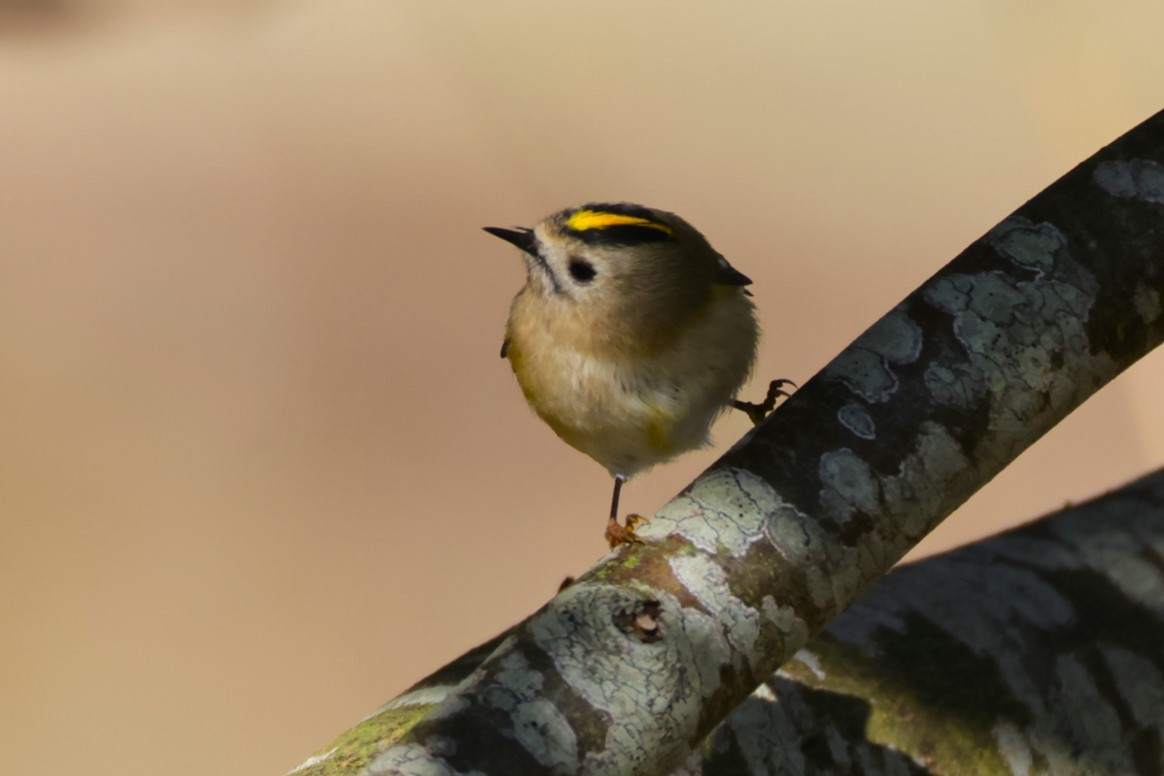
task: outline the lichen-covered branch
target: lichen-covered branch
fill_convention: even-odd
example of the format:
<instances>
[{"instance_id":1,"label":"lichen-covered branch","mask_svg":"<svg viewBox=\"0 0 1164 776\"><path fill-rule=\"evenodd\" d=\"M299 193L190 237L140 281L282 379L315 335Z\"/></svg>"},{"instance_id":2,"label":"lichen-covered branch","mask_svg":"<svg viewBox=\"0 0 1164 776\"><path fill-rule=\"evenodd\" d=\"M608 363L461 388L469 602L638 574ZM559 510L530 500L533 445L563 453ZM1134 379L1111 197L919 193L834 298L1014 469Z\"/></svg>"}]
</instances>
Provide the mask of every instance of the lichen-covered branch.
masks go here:
<instances>
[{"instance_id":1,"label":"lichen-covered branch","mask_svg":"<svg viewBox=\"0 0 1164 776\"><path fill-rule=\"evenodd\" d=\"M1072 776L1099 772L1154 776L1164 771L1164 562L1164 473L1163 469L1104 496L986 540L895 570L873 587L744 701L715 729L684 772L706 776L751 776L847 773L882 774L1005 774L1009 776ZM463 656L378 711L367 723L365 764L393 730L402 731L456 689L494 650L500 637ZM360 749L341 739L332 746L350 753Z\"/></svg>"},{"instance_id":2,"label":"lichen-covered branch","mask_svg":"<svg viewBox=\"0 0 1164 776\"><path fill-rule=\"evenodd\" d=\"M621 547L499 641L479 667L422 715L388 731L378 716L358 727L301 773L438 774L664 774L676 769L721 720L941 520L1076 406L1164 339L1164 117L1161 112L1084 162L981 238L887 314L637 532L646 543Z\"/></svg>"},{"instance_id":3,"label":"lichen-covered branch","mask_svg":"<svg viewBox=\"0 0 1164 776\"><path fill-rule=\"evenodd\" d=\"M733 712L703 747L703 776L752 776L843 773L884 774L1002 774L1011 775L1164 774L1164 509L1164 470L1105 496L991 539L893 571L832 623Z\"/></svg>"}]
</instances>

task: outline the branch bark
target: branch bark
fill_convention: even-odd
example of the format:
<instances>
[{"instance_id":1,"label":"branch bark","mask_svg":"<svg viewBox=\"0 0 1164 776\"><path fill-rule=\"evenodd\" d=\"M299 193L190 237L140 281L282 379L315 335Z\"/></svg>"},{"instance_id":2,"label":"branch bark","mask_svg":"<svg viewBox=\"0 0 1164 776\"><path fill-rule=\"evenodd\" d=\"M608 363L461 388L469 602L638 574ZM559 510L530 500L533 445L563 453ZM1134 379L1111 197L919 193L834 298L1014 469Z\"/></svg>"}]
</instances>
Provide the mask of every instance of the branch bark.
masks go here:
<instances>
[{"instance_id":1,"label":"branch bark","mask_svg":"<svg viewBox=\"0 0 1164 776\"><path fill-rule=\"evenodd\" d=\"M497 642L479 667L420 716L386 730L380 712L345 735L344 743L297 773L442 774L659 774L673 772L735 707L948 514L1076 406L1164 339L1164 117L1161 112L1088 159L982 237L887 314L639 530L646 543L622 547Z\"/></svg>"},{"instance_id":2,"label":"branch bark","mask_svg":"<svg viewBox=\"0 0 1164 776\"><path fill-rule=\"evenodd\" d=\"M914 774L956 773L1067 776L1101 773L1164 773L1164 586L1164 469L1109 494L963 548L894 570L765 681L721 723L678 773L727 776L857 773ZM451 693L486 660L502 636L466 654L376 712L367 723L380 732L362 739L371 746L408 727ZM359 749L358 738L337 741L332 755L299 773L353 773L355 768L326 769Z\"/></svg>"},{"instance_id":3,"label":"branch bark","mask_svg":"<svg viewBox=\"0 0 1164 776\"><path fill-rule=\"evenodd\" d=\"M1076 776L1099 773L1156 775L1164 772L1164 556L1164 474L1162 470L1100 498L958 550L896 569L840 616L745 701L713 733L692 770L707 776L766 776L770 774L985 774Z\"/></svg>"}]
</instances>

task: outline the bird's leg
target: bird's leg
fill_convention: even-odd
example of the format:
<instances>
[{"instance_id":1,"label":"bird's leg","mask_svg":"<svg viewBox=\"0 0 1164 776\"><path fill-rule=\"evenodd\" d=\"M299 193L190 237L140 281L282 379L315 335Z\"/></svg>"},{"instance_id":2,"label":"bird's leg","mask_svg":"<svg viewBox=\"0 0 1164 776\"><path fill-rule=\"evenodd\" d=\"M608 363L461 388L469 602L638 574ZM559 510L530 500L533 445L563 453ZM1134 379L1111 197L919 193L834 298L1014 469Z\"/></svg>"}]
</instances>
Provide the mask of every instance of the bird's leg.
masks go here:
<instances>
[{"instance_id":1,"label":"bird's leg","mask_svg":"<svg viewBox=\"0 0 1164 776\"><path fill-rule=\"evenodd\" d=\"M746 413L752 421L754 425L758 425L766 416L772 412L779 397L791 397L790 393L783 388L787 386L798 387L791 380L781 379L771 381L764 402L759 404L737 400L733 400L730 406Z\"/></svg>"},{"instance_id":2,"label":"bird's leg","mask_svg":"<svg viewBox=\"0 0 1164 776\"><path fill-rule=\"evenodd\" d=\"M644 520L640 515L627 515L625 527L618 522L618 510L621 488L625 480L622 476L616 474L615 479L610 513L605 533L609 546L613 549L624 543L641 543L641 539L636 536L634 532L635 527Z\"/></svg>"}]
</instances>

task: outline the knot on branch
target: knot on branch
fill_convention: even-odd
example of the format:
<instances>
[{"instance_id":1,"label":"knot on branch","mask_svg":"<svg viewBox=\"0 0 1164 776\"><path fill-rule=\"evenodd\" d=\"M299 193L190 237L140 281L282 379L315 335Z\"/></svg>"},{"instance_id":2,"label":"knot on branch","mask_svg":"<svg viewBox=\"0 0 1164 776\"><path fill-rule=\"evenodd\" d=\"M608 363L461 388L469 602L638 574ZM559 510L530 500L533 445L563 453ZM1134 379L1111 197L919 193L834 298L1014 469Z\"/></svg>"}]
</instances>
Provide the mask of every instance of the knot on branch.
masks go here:
<instances>
[{"instance_id":1,"label":"knot on branch","mask_svg":"<svg viewBox=\"0 0 1164 776\"><path fill-rule=\"evenodd\" d=\"M659 641L662 637L662 623L660 619L662 604L656 600L639 601L633 608L622 610L615 615L615 623L620 630L633 636L643 643L653 643Z\"/></svg>"}]
</instances>

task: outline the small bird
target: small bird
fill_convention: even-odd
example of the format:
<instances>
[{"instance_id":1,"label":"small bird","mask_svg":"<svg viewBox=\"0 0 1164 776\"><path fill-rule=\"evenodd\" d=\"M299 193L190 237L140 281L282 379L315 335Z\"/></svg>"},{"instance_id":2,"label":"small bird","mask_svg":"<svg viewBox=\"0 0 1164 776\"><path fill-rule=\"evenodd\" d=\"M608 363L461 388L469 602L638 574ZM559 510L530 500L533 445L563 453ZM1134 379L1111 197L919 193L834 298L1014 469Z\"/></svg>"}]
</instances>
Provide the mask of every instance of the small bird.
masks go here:
<instances>
[{"instance_id":1,"label":"small bird","mask_svg":"<svg viewBox=\"0 0 1164 776\"><path fill-rule=\"evenodd\" d=\"M521 249L528 279L512 303L500 357L507 358L530 407L562 440L606 467L615 482L605 536L611 547L637 540L633 531L642 518L631 514L623 527L618 521L618 502L623 483L637 473L708 443L710 424L729 406L746 411L755 423L771 410L788 381L774 380L762 405L734 399L753 368L759 333L748 277L733 268L694 227L673 213L628 203L591 203L562 210L527 228L485 227L485 231Z\"/></svg>"}]
</instances>

